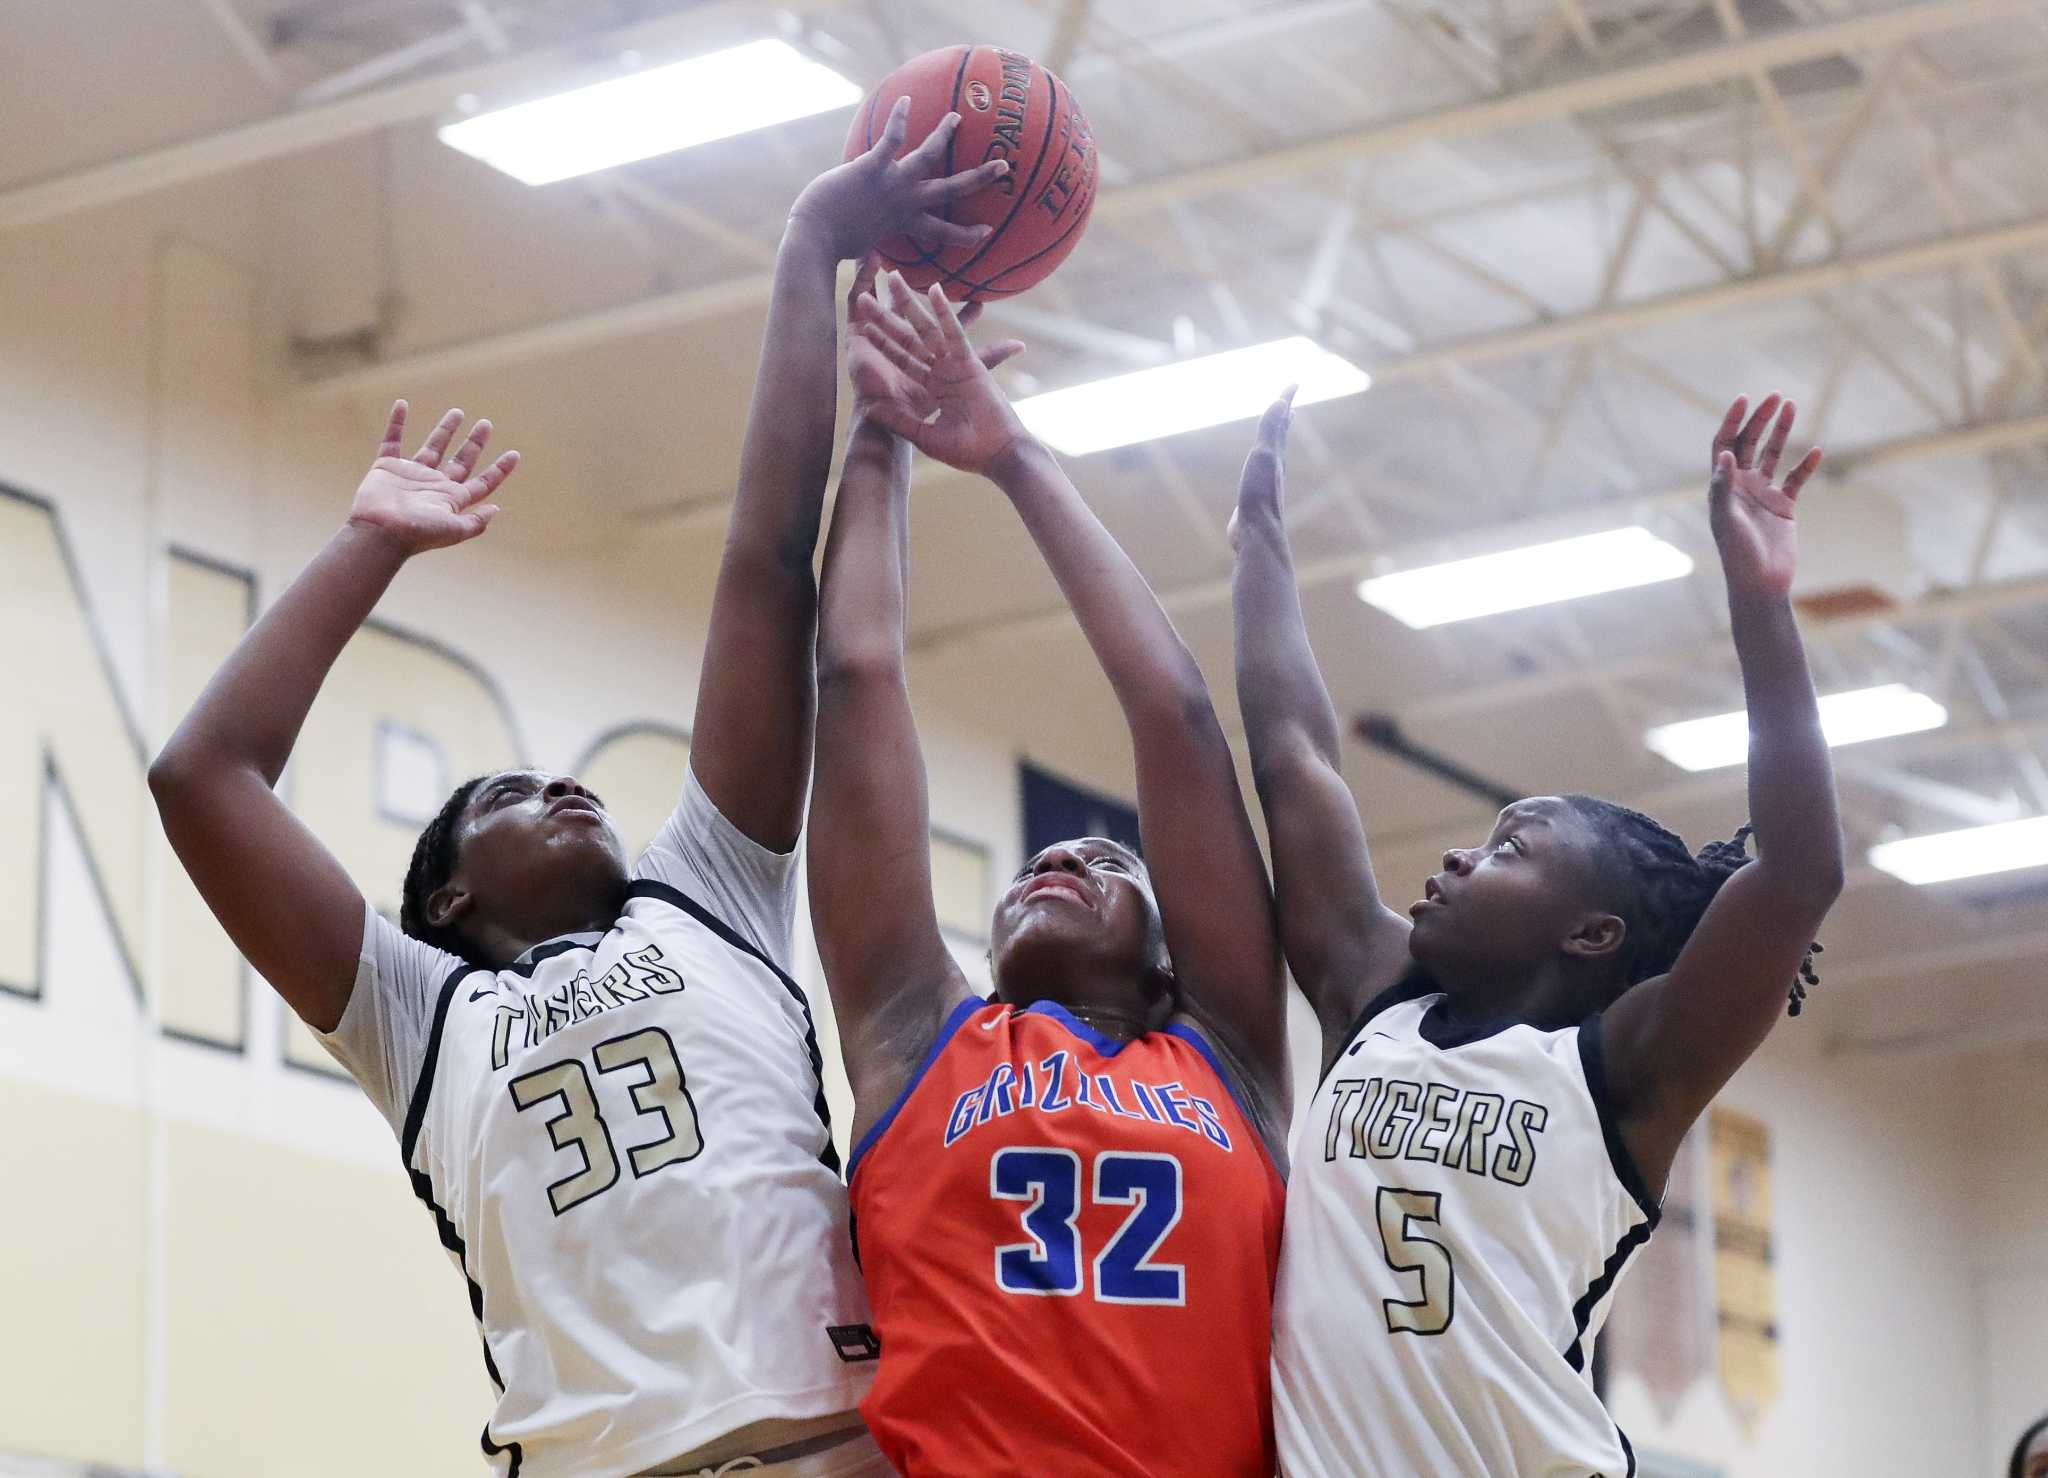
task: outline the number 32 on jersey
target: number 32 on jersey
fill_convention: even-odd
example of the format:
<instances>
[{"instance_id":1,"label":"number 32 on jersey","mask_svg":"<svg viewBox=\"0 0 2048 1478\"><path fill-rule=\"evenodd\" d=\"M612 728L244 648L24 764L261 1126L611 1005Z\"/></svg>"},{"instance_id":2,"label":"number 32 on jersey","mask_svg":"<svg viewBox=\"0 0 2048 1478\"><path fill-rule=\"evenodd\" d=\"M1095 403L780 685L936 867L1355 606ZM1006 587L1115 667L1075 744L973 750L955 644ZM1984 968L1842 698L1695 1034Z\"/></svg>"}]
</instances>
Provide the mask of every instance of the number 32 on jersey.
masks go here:
<instances>
[{"instance_id":1,"label":"number 32 on jersey","mask_svg":"<svg viewBox=\"0 0 2048 1478\"><path fill-rule=\"evenodd\" d=\"M1177 1156L1152 1152L1104 1152L1092 1158L1092 1171L1072 1149L1013 1147L997 1150L990 1161L990 1194L997 1200L1024 1203L1019 1219L1028 1241L999 1245L994 1251L994 1280L1005 1293L1035 1296L1077 1296L1087 1291L1091 1278L1097 1302L1180 1306L1186 1303L1185 1266L1154 1260L1181 1217L1183 1173ZM1131 1208L1109 1241L1087 1262L1077 1224L1084 1186L1095 1204L1125 1205Z\"/></svg>"}]
</instances>

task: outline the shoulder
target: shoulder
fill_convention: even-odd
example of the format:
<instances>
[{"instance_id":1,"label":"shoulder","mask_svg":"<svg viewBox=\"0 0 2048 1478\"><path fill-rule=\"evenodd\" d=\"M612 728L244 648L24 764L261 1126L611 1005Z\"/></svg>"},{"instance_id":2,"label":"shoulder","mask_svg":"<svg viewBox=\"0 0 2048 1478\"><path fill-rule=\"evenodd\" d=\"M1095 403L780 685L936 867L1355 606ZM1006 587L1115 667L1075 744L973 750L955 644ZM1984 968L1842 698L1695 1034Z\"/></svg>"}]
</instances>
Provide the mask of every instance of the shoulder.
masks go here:
<instances>
[{"instance_id":1,"label":"shoulder","mask_svg":"<svg viewBox=\"0 0 2048 1478\"><path fill-rule=\"evenodd\" d=\"M1217 1080L1240 1115L1258 1136L1276 1173L1285 1179L1292 1096L1285 1081L1277 1085L1268 1083L1199 1020L1186 1012L1178 1012L1165 1028L1137 1040L1142 1043L1178 1043L1182 1051L1192 1050L1206 1071Z\"/></svg>"}]
</instances>

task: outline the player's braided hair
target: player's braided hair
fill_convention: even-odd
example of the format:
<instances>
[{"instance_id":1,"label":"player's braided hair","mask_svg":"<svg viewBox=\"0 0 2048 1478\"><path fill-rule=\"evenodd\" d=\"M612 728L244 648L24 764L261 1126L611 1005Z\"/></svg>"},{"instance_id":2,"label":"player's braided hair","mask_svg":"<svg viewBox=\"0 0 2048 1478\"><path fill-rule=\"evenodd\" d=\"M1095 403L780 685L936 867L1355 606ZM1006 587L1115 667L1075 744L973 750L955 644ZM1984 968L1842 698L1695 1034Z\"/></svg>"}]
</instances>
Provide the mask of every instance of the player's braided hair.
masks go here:
<instances>
[{"instance_id":1,"label":"player's braided hair","mask_svg":"<svg viewBox=\"0 0 2048 1478\"><path fill-rule=\"evenodd\" d=\"M475 789L490 777L481 774L458 785L417 839L403 887L400 922L403 933L479 965L456 929L431 923L427 900L451 878L457 862L457 834L462 814Z\"/></svg>"},{"instance_id":2,"label":"player's braided hair","mask_svg":"<svg viewBox=\"0 0 2048 1478\"><path fill-rule=\"evenodd\" d=\"M1675 833L1643 813L1596 797L1574 794L1566 799L1612 848L1616 879L1629 894L1621 911L1628 928L1620 959L1624 986L1668 972L1723 883L1750 860L1746 846L1753 828L1745 823L1730 839L1711 842L1695 855ZM1810 985L1818 983L1812 957L1822 949L1818 942L1812 944L1788 990L1788 1014L1799 1016Z\"/></svg>"},{"instance_id":3,"label":"player's braided hair","mask_svg":"<svg viewBox=\"0 0 2048 1478\"><path fill-rule=\"evenodd\" d=\"M2022 1433L2013 1449L2009 1463L2009 1478L2023 1478L2029 1448L2039 1434L2048 1429L2048 1415L2035 1422Z\"/></svg>"}]
</instances>

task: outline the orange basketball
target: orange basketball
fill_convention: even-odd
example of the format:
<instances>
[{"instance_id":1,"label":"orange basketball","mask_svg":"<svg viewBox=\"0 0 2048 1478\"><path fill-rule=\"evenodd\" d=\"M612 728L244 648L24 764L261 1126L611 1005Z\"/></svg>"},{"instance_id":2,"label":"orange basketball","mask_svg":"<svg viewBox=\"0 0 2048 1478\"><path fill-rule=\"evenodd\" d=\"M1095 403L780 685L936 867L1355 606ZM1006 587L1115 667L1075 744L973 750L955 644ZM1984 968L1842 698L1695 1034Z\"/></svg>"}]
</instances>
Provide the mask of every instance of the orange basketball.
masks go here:
<instances>
[{"instance_id":1,"label":"orange basketball","mask_svg":"<svg viewBox=\"0 0 2048 1478\"><path fill-rule=\"evenodd\" d=\"M996 228L979 245L926 251L904 236L880 243L879 254L914 286L925 288L938 281L955 300L999 298L1022 292L1047 277L1073 250L1090 215L1097 187L1097 156L1087 122L1067 86L1027 56L997 47L961 45L924 53L892 72L859 106L846 147L849 160L874 145L897 98L911 97L904 153L922 141L949 111L962 115L944 170L950 174L999 157L1009 162L1008 176L950 208L949 219Z\"/></svg>"}]
</instances>

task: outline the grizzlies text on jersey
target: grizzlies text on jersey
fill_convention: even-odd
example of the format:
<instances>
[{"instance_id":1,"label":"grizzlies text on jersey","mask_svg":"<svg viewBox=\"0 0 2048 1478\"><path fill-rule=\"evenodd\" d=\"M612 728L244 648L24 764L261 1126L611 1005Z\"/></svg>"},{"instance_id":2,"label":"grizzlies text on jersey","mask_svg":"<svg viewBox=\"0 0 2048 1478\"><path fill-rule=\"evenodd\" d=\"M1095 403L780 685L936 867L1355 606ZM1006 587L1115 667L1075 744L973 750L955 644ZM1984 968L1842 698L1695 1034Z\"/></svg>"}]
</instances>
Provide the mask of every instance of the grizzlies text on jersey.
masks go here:
<instances>
[{"instance_id":1,"label":"grizzlies text on jersey","mask_svg":"<svg viewBox=\"0 0 2048 1478\"><path fill-rule=\"evenodd\" d=\"M851 1184L862 1258L884 1352L865 1415L884 1453L909 1477L1262 1478L1274 1465L1268 1389L1272 1290L1284 1189L1266 1150L1206 1041L1186 1024L1118 1043L1048 1001L1025 1009L970 999L954 1010L918 1074L855 1151Z\"/></svg>"}]
</instances>

